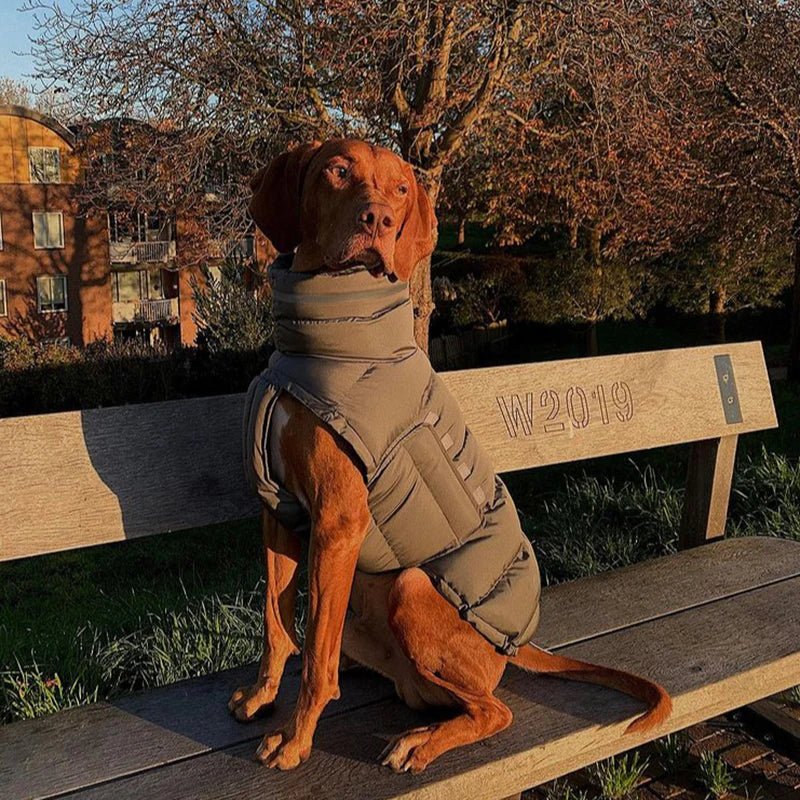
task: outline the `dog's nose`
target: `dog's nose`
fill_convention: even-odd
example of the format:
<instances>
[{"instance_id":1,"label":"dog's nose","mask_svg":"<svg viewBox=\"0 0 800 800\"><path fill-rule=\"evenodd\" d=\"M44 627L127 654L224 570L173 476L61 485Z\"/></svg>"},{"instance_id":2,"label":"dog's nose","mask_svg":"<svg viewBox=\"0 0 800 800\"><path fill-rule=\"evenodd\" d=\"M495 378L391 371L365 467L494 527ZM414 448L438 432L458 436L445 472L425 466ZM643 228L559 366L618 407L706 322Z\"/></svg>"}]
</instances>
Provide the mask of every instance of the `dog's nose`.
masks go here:
<instances>
[{"instance_id":1,"label":"dog's nose","mask_svg":"<svg viewBox=\"0 0 800 800\"><path fill-rule=\"evenodd\" d=\"M364 230L373 236L381 236L394 229L394 219L391 207L378 203L368 203L362 207L358 215L357 222Z\"/></svg>"}]
</instances>

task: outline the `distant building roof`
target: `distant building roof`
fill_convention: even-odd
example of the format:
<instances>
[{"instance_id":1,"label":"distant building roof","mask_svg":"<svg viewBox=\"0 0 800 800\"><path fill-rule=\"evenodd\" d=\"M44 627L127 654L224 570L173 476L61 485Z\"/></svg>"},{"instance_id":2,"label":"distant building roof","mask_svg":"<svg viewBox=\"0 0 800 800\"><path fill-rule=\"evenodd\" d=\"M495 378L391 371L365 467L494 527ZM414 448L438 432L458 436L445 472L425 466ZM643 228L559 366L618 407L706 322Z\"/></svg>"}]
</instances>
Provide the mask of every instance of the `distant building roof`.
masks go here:
<instances>
[{"instance_id":1,"label":"distant building roof","mask_svg":"<svg viewBox=\"0 0 800 800\"><path fill-rule=\"evenodd\" d=\"M32 120L50 129L63 138L72 148L75 143L75 135L70 129L55 119L42 114L34 110L22 106L12 105L0 105L0 115L14 116Z\"/></svg>"}]
</instances>

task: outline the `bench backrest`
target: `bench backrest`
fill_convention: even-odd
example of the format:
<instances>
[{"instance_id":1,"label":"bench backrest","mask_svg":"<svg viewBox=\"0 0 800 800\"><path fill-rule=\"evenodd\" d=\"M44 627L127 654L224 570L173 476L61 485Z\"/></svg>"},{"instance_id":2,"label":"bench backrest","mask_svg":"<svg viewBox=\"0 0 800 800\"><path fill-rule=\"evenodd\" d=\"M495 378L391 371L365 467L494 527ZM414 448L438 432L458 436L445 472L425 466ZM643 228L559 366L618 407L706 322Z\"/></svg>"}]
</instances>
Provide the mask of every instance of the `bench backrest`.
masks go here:
<instances>
[{"instance_id":1,"label":"bench backrest","mask_svg":"<svg viewBox=\"0 0 800 800\"><path fill-rule=\"evenodd\" d=\"M722 535L738 434L777 426L767 372L760 343L755 342L450 372L441 375L463 408L468 423L502 472L695 441L690 461L686 507L681 535L684 546ZM241 453L242 395L222 396L0 420L0 561L229 521L255 515L259 508L245 486Z\"/></svg>"}]
</instances>

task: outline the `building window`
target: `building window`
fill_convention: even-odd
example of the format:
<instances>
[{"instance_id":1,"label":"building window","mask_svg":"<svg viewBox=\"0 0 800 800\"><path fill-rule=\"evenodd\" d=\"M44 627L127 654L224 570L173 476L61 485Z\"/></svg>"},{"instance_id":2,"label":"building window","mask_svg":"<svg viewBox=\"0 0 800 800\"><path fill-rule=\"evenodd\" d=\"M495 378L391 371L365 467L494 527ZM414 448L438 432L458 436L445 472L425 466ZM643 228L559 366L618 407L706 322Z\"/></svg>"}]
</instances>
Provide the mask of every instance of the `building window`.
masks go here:
<instances>
[{"instance_id":1,"label":"building window","mask_svg":"<svg viewBox=\"0 0 800 800\"><path fill-rule=\"evenodd\" d=\"M130 213L116 211L108 212L109 240L113 243L129 243L133 241L133 231L134 227L132 218Z\"/></svg>"},{"instance_id":2,"label":"building window","mask_svg":"<svg viewBox=\"0 0 800 800\"><path fill-rule=\"evenodd\" d=\"M67 279L65 275L37 276L37 296L38 308L40 312L65 312L67 309Z\"/></svg>"},{"instance_id":3,"label":"building window","mask_svg":"<svg viewBox=\"0 0 800 800\"><path fill-rule=\"evenodd\" d=\"M3 249L3 239L2 218L2 214L0 214L0 251L4 250Z\"/></svg>"},{"instance_id":4,"label":"building window","mask_svg":"<svg viewBox=\"0 0 800 800\"><path fill-rule=\"evenodd\" d=\"M7 296L6 283L5 279L0 279L0 317L4 317L7 316Z\"/></svg>"},{"instance_id":5,"label":"building window","mask_svg":"<svg viewBox=\"0 0 800 800\"><path fill-rule=\"evenodd\" d=\"M59 148L33 147L28 148L29 159L30 179L31 183L61 183L61 169L60 152Z\"/></svg>"},{"instance_id":6,"label":"building window","mask_svg":"<svg viewBox=\"0 0 800 800\"><path fill-rule=\"evenodd\" d=\"M165 299L163 275L160 269L154 270L121 270L112 272L112 302L131 302L141 300L154 300Z\"/></svg>"},{"instance_id":7,"label":"building window","mask_svg":"<svg viewBox=\"0 0 800 800\"><path fill-rule=\"evenodd\" d=\"M33 212L34 245L35 249L56 249L64 247L64 233L63 216L62 212Z\"/></svg>"},{"instance_id":8,"label":"building window","mask_svg":"<svg viewBox=\"0 0 800 800\"><path fill-rule=\"evenodd\" d=\"M137 301L147 296L146 279L146 271L142 270L133 270L131 271L118 271L112 272L112 298L113 302L130 302Z\"/></svg>"}]
</instances>

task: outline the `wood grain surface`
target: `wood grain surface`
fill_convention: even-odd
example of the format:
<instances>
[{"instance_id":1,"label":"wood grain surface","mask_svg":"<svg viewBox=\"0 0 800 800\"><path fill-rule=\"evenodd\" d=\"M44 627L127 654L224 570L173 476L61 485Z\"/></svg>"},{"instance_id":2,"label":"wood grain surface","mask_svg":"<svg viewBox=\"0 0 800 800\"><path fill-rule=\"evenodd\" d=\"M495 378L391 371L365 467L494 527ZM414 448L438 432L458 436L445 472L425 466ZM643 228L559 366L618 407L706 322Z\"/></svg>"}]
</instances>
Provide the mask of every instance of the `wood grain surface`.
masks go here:
<instances>
[{"instance_id":1,"label":"wood grain surface","mask_svg":"<svg viewBox=\"0 0 800 800\"><path fill-rule=\"evenodd\" d=\"M244 482L241 449L242 395L223 396L0 420L0 552L2 560L213 524L255 515L259 508Z\"/></svg>"},{"instance_id":2,"label":"wood grain surface","mask_svg":"<svg viewBox=\"0 0 800 800\"><path fill-rule=\"evenodd\" d=\"M685 490L684 505L679 533L679 549L687 549L724 536L738 441L738 435L733 435L704 440L692 444Z\"/></svg>"},{"instance_id":3,"label":"wood grain surface","mask_svg":"<svg viewBox=\"0 0 800 800\"><path fill-rule=\"evenodd\" d=\"M122 776L247 743L252 752L260 735L285 721L298 688L298 662L292 661L275 715L247 726L236 723L226 711L226 701L234 687L250 682L255 673L255 665L136 694L116 701L63 712L56 716L0 727L0 794L1 798L49 797L89 785L111 781ZM542 624L535 641L550 648L561 648L590 640L758 588L800 575L800 544L771 538L732 539L544 590L542 604ZM340 719L357 709L380 704L394 695L389 683L360 670L342 677L342 700L329 706L326 714Z\"/></svg>"},{"instance_id":4,"label":"wood grain surface","mask_svg":"<svg viewBox=\"0 0 800 800\"><path fill-rule=\"evenodd\" d=\"M459 402L472 431L494 459L497 470L507 471L731 435L778 426L760 342L746 343L518 365L445 373L441 375ZM741 423L727 423L714 356L729 355L732 364L741 412Z\"/></svg>"},{"instance_id":5,"label":"wood grain surface","mask_svg":"<svg viewBox=\"0 0 800 800\"><path fill-rule=\"evenodd\" d=\"M0 561L218 523L255 515L258 506L245 485L241 452L241 394L0 420ZM777 425L760 343L747 343L443 373L443 378L463 408L468 423L500 472L741 433ZM742 422L727 424L713 357L730 355L741 408Z\"/></svg>"},{"instance_id":6,"label":"wood grain surface","mask_svg":"<svg viewBox=\"0 0 800 800\"><path fill-rule=\"evenodd\" d=\"M252 741L80 790L69 796L89 800L117 800L121 797L155 797L173 800L247 800L266 797L346 799L366 797L376 800L407 797L419 800L496 800L684 727L800 683L800 617L796 614L800 578L793 578L572 645L562 651L577 657L641 673L661 682L674 696L674 714L662 728L645 735L623 735L624 728L641 709L635 701L606 689L533 676L509 668L498 694L513 710L516 719L510 729L487 741L449 753L420 775L396 775L377 764L378 755L389 738L428 719L390 700L321 722L310 762L294 772L282 773L266 769L254 762Z\"/></svg>"}]
</instances>

